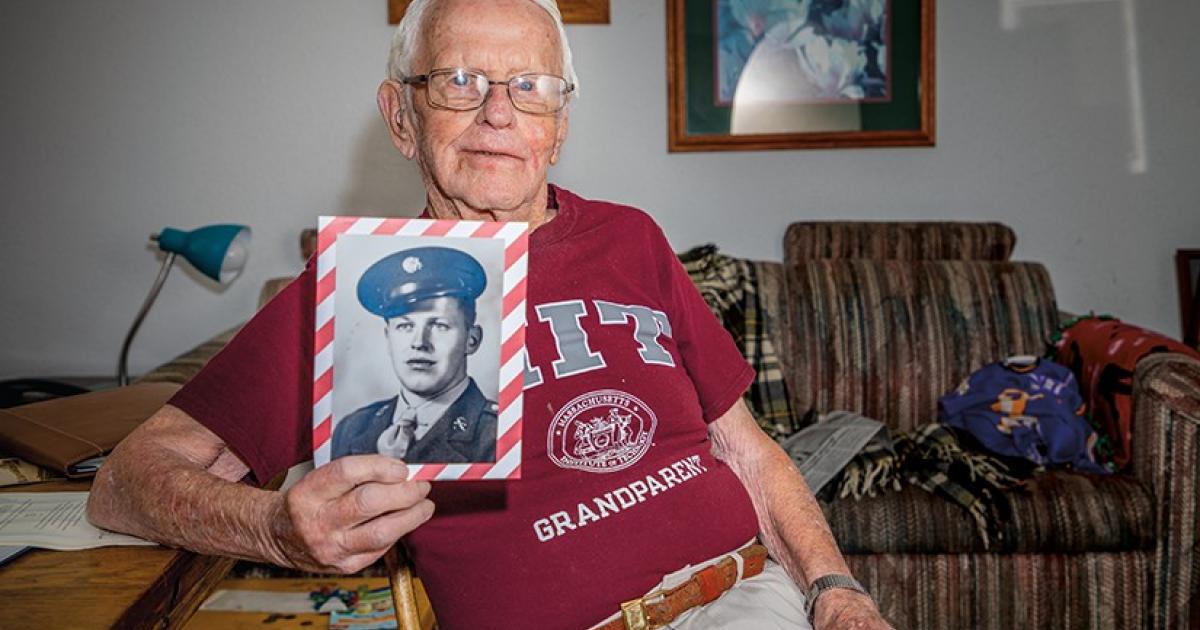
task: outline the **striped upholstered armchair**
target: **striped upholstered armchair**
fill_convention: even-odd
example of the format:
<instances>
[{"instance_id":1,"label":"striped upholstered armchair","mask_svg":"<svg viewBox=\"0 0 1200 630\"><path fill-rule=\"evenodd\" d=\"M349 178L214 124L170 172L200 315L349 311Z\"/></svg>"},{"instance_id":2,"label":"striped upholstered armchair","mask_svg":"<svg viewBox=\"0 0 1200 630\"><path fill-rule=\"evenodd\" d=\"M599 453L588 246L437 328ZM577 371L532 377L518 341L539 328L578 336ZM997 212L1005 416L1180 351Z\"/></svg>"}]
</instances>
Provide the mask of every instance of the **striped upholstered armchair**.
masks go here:
<instances>
[{"instance_id":1,"label":"striped upholstered armchair","mask_svg":"<svg viewBox=\"0 0 1200 630\"><path fill-rule=\"evenodd\" d=\"M1169 353L1141 361L1135 373L1133 462L1127 472L1102 478L1058 471L1040 475L1024 490L1009 497L1012 516L998 525L1003 538L985 548L967 514L956 505L913 487L857 501L837 500L824 507L855 574L878 599L885 615L901 628L1177 628L1200 626L1200 582L1198 456L1200 452L1200 363ZM1042 354L1059 318L1049 274L1041 264L1009 261L1015 240L1012 230L1000 224L930 223L796 223L786 231L784 264L766 273L781 275L783 288L776 303L783 366L794 410L852 410L883 421L894 430L906 430L937 419L937 400L977 367L1013 354Z\"/></svg>"}]
</instances>

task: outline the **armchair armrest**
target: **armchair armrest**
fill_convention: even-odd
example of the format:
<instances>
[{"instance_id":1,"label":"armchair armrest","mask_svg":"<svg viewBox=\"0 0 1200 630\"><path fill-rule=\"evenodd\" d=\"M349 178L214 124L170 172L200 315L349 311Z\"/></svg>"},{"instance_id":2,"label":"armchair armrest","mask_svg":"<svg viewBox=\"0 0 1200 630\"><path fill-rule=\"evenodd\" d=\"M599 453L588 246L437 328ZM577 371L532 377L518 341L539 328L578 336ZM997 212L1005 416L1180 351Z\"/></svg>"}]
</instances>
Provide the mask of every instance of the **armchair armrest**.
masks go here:
<instances>
[{"instance_id":1,"label":"armchair armrest","mask_svg":"<svg viewBox=\"0 0 1200 630\"><path fill-rule=\"evenodd\" d=\"M1179 354L1162 353L1152 355L1139 362L1135 371L1133 389L1133 430L1131 470L1134 476L1148 485L1155 498L1156 546L1152 579L1153 589L1152 628L1194 627L1200 620L1200 485L1200 361Z\"/></svg>"}]
</instances>

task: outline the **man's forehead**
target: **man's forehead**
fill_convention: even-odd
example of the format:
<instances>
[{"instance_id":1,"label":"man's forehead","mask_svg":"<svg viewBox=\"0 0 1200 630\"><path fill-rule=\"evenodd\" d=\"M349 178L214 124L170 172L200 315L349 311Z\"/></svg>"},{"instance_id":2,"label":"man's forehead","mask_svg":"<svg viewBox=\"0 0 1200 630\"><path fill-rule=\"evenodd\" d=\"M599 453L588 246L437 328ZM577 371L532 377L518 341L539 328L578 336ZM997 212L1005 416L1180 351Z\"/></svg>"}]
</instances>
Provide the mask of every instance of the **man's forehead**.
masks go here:
<instances>
[{"instance_id":1,"label":"man's forehead","mask_svg":"<svg viewBox=\"0 0 1200 630\"><path fill-rule=\"evenodd\" d=\"M423 64L428 69L450 65L468 65L480 70L539 71L561 72L561 45L556 25L548 12L530 0L444 0L433 5L422 30L423 40L416 59L418 69ZM504 68L480 67L486 65L504 65Z\"/></svg>"},{"instance_id":2,"label":"man's forehead","mask_svg":"<svg viewBox=\"0 0 1200 630\"><path fill-rule=\"evenodd\" d=\"M409 319L414 316L421 317L433 317L463 314L463 305L458 298L442 296L415 301L410 305L405 313L394 316L388 322Z\"/></svg>"}]
</instances>

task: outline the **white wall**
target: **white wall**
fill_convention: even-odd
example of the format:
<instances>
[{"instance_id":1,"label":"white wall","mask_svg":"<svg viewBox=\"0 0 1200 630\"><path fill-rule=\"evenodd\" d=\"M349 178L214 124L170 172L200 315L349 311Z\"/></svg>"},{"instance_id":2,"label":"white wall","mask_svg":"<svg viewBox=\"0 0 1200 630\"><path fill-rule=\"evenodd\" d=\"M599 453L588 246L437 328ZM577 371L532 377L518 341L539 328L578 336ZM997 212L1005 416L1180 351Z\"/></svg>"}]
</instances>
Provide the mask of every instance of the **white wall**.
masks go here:
<instances>
[{"instance_id":1,"label":"white wall","mask_svg":"<svg viewBox=\"0 0 1200 630\"><path fill-rule=\"evenodd\" d=\"M323 213L412 212L424 197L415 171L391 148L375 116L374 99L390 36L383 1L261 0L95 0L0 2L0 255L0 376L105 373L113 370L121 339L158 268L145 237L164 226L190 228L218 221L247 222L256 233L248 272L221 295L194 273L174 272L134 346L132 369L146 370L250 315L263 280L299 269L296 234ZM1148 171L1132 174L1129 153L1136 147L1121 3L1111 0L1019 9L1016 28L1001 27L1002 0L943 0L938 8L938 144L937 148L684 154L666 153L665 25L663 3L650 0L612 0L612 25L569 27L583 87L571 119L571 139L554 180L584 195L628 202L653 212L678 248L712 240L734 255L779 259L781 230L792 220L829 218L998 220L1013 226L1019 237L1017 257L1047 264L1065 310L1099 309L1178 335L1178 318L1171 259L1176 247L1200 247L1200 184L1194 152L1200 141L1200 77L1192 32L1200 17L1200 4L1191 0L1143 1L1135 17Z\"/></svg>"}]
</instances>

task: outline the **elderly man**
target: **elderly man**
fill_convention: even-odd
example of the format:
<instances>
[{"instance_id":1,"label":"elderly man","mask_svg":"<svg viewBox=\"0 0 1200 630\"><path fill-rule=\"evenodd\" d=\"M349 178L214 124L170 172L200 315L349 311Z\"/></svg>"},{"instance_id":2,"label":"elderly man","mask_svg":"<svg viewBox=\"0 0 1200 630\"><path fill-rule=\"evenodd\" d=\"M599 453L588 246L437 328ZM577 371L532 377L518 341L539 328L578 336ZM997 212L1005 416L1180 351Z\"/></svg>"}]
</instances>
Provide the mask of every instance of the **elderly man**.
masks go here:
<instances>
[{"instance_id":1,"label":"elderly man","mask_svg":"<svg viewBox=\"0 0 1200 630\"><path fill-rule=\"evenodd\" d=\"M446 247L421 247L398 251L372 264L360 277L357 287L358 302L368 311L382 318L391 362L402 389L397 396L359 408L337 423L332 438L332 457L376 453L397 457L409 463L466 463L495 461L498 404L486 399L467 371L467 357L477 352L484 332L476 322L476 300L486 287L486 274L478 262L466 253Z\"/></svg>"},{"instance_id":2,"label":"elderly man","mask_svg":"<svg viewBox=\"0 0 1200 630\"><path fill-rule=\"evenodd\" d=\"M806 599L816 628L887 628L869 596L858 590L812 495L788 458L757 426L740 399L753 374L696 292L655 223L640 210L584 199L547 183L547 167L557 161L568 127L567 103L575 84L569 49L553 0L416 0L398 29L386 79L377 100L395 146L421 168L427 191L427 216L530 223L524 458L519 482L438 483L408 482L403 462L378 455L346 456L308 474L284 493L254 488L310 456L309 389L315 276L311 267L263 311L162 410L116 449L96 480L88 512L93 523L166 543L309 570L353 572L371 563L403 537L443 628L634 628L646 623L683 628L806 628ZM757 534L771 555L764 569L759 548L746 545Z\"/></svg>"}]
</instances>

